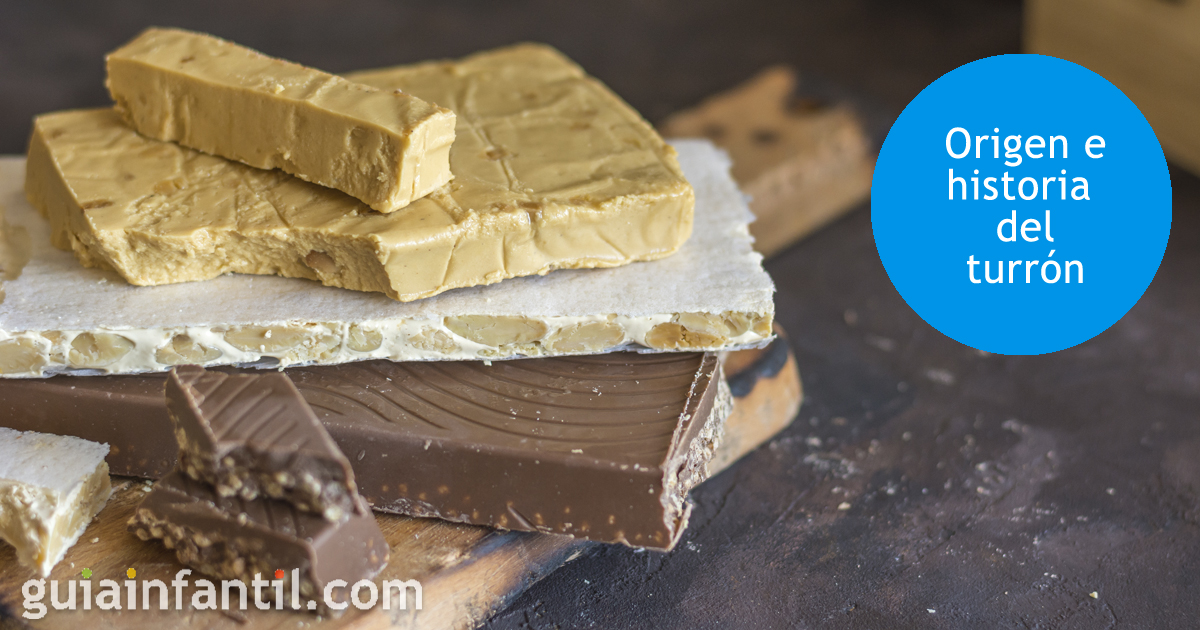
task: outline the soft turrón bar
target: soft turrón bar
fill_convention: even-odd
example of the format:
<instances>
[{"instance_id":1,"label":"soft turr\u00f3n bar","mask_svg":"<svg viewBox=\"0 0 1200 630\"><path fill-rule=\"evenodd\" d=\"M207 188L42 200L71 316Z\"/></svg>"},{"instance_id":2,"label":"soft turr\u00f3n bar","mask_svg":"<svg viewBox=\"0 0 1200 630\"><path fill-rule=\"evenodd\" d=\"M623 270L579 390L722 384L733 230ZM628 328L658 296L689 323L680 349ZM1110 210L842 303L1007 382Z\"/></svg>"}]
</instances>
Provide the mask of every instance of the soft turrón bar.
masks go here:
<instances>
[{"instance_id":1,"label":"soft turr\u00f3n bar","mask_svg":"<svg viewBox=\"0 0 1200 630\"><path fill-rule=\"evenodd\" d=\"M107 56L107 86L124 119L143 136L171 142L264 169L278 168L301 179L341 191L384 213L399 210L450 181L449 152L455 136L455 115L452 111L403 92L379 89L271 57L212 36L175 29L151 28Z\"/></svg>"},{"instance_id":2,"label":"soft turr\u00f3n bar","mask_svg":"<svg viewBox=\"0 0 1200 630\"><path fill-rule=\"evenodd\" d=\"M273 171L265 171L136 134L113 109L49 113L36 118L30 145L26 191L31 203L52 221L55 246L72 251L85 266L113 269L132 285L157 285L209 279L229 272L305 278L356 291L381 292L398 301L412 301L456 288L491 284L513 277L545 274L553 270L619 266L668 256L678 250L692 231L695 194L681 171L675 153L636 112L558 52L542 47L521 47L488 53L429 69L425 65L373 74L365 82L414 84L408 92L448 99L459 114L461 136L450 151L454 181L398 212L382 215L344 194Z\"/></svg>"},{"instance_id":3,"label":"soft turr\u00f3n bar","mask_svg":"<svg viewBox=\"0 0 1200 630\"><path fill-rule=\"evenodd\" d=\"M161 539L166 547L174 550L180 562L206 575L249 582L258 574L265 580L273 579L277 570L284 570L284 595L289 604L304 606L290 598L292 569L299 569L300 582L297 588L302 598L320 600L327 584L336 579L345 580L347 585L373 577L387 564L389 548L371 512L364 508L341 523L330 522L318 515L301 511L287 502L262 498L252 501L218 495L211 487L176 471L158 481L130 519L129 529L143 540ZM333 588L332 601L343 602L349 598L349 588Z\"/></svg>"},{"instance_id":4,"label":"soft turr\u00f3n bar","mask_svg":"<svg viewBox=\"0 0 1200 630\"><path fill-rule=\"evenodd\" d=\"M197 366L183 366L172 371L166 383L166 402L180 450L180 469L192 478L212 484L219 495L252 500L261 495L290 502L305 511L317 513L332 521L343 520L360 507L353 472L349 463L287 376L279 372L258 374L229 374L207 371Z\"/></svg>"},{"instance_id":5,"label":"soft turr\u00f3n bar","mask_svg":"<svg viewBox=\"0 0 1200 630\"><path fill-rule=\"evenodd\" d=\"M567 534L594 540L667 549L683 527L686 492L706 476L706 462L719 438L731 403L712 354L688 353L655 355L619 354L498 362L395 363L384 361L285 370L352 464L360 493L379 511L441 516L462 522ZM157 478L174 465L175 447L162 394L164 376L58 377L42 380L0 381L0 416L13 409L7 422L20 426L35 423L100 439L111 435L114 473Z\"/></svg>"}]
</instances>

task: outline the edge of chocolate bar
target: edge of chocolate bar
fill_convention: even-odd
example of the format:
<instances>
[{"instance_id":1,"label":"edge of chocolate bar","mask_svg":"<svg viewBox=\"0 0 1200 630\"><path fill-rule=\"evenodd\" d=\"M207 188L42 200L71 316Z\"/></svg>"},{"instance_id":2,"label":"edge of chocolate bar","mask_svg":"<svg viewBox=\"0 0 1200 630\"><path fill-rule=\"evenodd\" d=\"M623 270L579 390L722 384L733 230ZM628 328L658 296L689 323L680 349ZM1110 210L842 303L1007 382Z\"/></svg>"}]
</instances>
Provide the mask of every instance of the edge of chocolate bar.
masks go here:
<instances>
[{"instance_id":1,"label":"edge of chocolate bar","mask_svg":"<svg viewBox=\"0 0 1200 630\"><path fill-rule=\"evenodd\" d=\"M257 574L270 577L279 569L285 569L285 595L291 592L291 569L300 569L299 593L309 599L321 599L326 584L340 578L350 584L376 576L388 563L389 547L371 512L365 509L340 523L329 522L319 515L301 511L286 501L263 498L252 500L221 496L204 482L193 480L176 469L157 482L130 519L127 529L143 540L160 539L168 549L173 549L180 562L204 574L221 579L236 579L248 583ZM346 601L350 594L345 589L334 589L333 601Z\"/></svg>"},{"instance_id":2,"label":"edge of chocolate bar","mask_svg":"<svg viewBox=\"0 0 1200 630\"><path fill-rule=\"evenodd\" d=\"M61 376L44 379L0 379L0 426L22 431L36 431L73 436L111 445L107 459L111 474L157 479L169 473L176 466L178 447L163 399L165 374L153 375L118 375L99 377Z\"/></svg>"}]
</instances>

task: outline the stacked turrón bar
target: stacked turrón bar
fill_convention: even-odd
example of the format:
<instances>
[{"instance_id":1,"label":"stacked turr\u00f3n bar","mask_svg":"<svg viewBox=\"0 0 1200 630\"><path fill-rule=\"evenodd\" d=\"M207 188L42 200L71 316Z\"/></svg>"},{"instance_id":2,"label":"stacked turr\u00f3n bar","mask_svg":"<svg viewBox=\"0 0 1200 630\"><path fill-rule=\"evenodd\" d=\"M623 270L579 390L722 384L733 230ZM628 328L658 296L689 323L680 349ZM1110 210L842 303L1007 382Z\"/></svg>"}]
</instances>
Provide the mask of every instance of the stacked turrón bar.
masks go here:
<instances>
[{"instance_id":1,"label":"stacked turr\u00f3n bar","mask_svg":"<svg viewBox=\"0 0 1200 630\"><path fill-rule=\"evenodd\" d=\"M114 457L136 462L127 473L163 477L130 524L141 537L167 540L187 562L209 573L245 578L250 568L298 569L324 551L357 549L368 564L347 571L368 574L385 559L367 509L667 550L687 527L689 491L703 480L732 404L718 358L723 351L763 346L772 339L773 287L748 237L749 212L723 153L701 140L667 143L629 106L557 50L526 43L466 57L336 76L269 57L208 35L152 28L108 56L108 84L115 107L39 115L24 166L25 199L8 205L3 228L29 240L19 275L8 274L0 307L0 373L9 380L0 396L18 397L45 379L85 376L99 389L122 390L134 379L164 389L177 441L113 435ZM279 553L269 561L248 559L232 541L218 551L187 543L197 532L180 525L186 513L216 529L232 523ZM331 546L301 545L262 524L277 520L282 513ZM22 165L0 161L0 182L9 181ZM319 588L328 577L305 573L305 589ZM170 472L156 465L179 452L179 464Z\"/></svg>"}]
</instances>

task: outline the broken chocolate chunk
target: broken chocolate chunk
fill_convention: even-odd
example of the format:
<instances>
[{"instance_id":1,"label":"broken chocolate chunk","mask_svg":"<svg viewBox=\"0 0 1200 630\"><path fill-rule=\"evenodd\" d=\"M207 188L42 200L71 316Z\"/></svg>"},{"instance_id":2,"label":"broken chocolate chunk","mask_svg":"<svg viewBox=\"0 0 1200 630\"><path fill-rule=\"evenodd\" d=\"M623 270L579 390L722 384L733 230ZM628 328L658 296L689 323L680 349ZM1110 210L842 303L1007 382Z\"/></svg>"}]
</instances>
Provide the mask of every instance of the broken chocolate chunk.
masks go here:
<instances>
[{"instance_id":1,"label":"broken chocolate chunk","mask_svg":"<svg viewBox=\"0 0 1200 630\"><path fill-rule=\"evenodd\" d=\"M281 373L235 374L207 371L195 365L173 369L166 383L166 402L180 449L179 468L192 478L212 484L219 495L252 500L262 495L288 501L303 510L321 514L330 521L340 521L359 508L357 490L351 466L287 376Z\"/></svg>"},{"instance_id":2,"label":"broken chocolate chunk","mask_svg":"<svg viewBox=\"0 0 1200 630\"><path fill-rule=\"evenodd\" d=\"M349 587L359 580L373 578L388 563L389 547L369 509L352 510L348 519L335 524L318 515L301 511L288 502L270 499L245 500L235 496L220 496L208 484L191 479L177 470L158 481L130 519L129 530L143 540L161 539L167 548L174 549L180 562L208 576L249 583L256 577L269 580L283 569L283 598L292 607L307 608L307 602L298 601L294 593L317 603L318 610L324 610L325 588L335 580L345 580L345 586L331 588L330 602L345 602L350 597ZM299 583L293 587L293 570L298 570Z\"/></svg>"}]
</instances>

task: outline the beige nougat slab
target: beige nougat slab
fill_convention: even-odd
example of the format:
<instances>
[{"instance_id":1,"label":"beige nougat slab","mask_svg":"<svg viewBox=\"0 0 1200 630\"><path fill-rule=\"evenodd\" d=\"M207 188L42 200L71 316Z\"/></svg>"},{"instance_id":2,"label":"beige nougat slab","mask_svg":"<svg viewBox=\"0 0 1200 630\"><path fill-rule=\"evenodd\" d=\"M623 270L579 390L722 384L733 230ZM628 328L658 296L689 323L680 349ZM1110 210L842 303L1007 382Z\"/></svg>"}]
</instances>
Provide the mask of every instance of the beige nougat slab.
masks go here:
<instances>
[{"instance_id":1,"label":"beige nougat slab","mask_svg":"<svg viewBox=\"0 0 1200 630\"><path fill-rule=\"evenodd\" d=\"M451 292L421 301L401 303L377 294L340 290L301 280L266 276L226 275L206 282L146 287L129 286L114 272L81 267L71 254L50 246L50 227L24 199L21 189L23 161L17 158L0 159L0 206L6 207L0 263L4 267L3 300L0 304L0 372L10 376L36 376L62 372L123 373L164 370L174 363L233 364L261 362L267 364L336 363L375 358L398 360L481 359L603 352L621 348L648 350L715 350L758 345L770 336L773 286L751 244L747 226L752 216L729 172L729 159L707 141L675 141L683 171L696 189L695 231L677 254L660 260L598 270L567 270Z\"/></svg>"},{"instance_id":2,"label":"beige nougat slab","mask_svg":"<svg viewBox=\"0 0 1200 630\"><path fill-rule=\"evenodd\" d=\"M399 212L381 216L335 191L143 137L122 126L114 113L97 110L50 114L37 118L31 143L27 193L55 224L55 244L73 249L84 265L114 268L132 284L149 285L208 279L229 272L305 277L333 286L384 293L404 302L450 290L566 268L608 267L664 257L676 251L691 231L694 192L680 171L674 153L635 112L555 50L528 44L478 55L463 61L384 71L377 77L414 77L412 89L451 100L459 110L459 137L450 153L456 180ZM507 95L524 95L515 103Z\"/></svg>"},{"instance_id":3,"label":"beige nougat slab","mask_svg":"<svg viewBox=\"0 0 1200 630\"><path fill-rule=\"evenodd\" d=\"M448 156L455 134L455 114L449 110L398 90L384 90L348 81L344 78L271 57L212 36L175 29L151 28L107 56L107 86L125 120L141 134L266 169L277 168L305 180L342 191L381 212L395 212L451 180Z\"/></svg>"}]
</instances>

